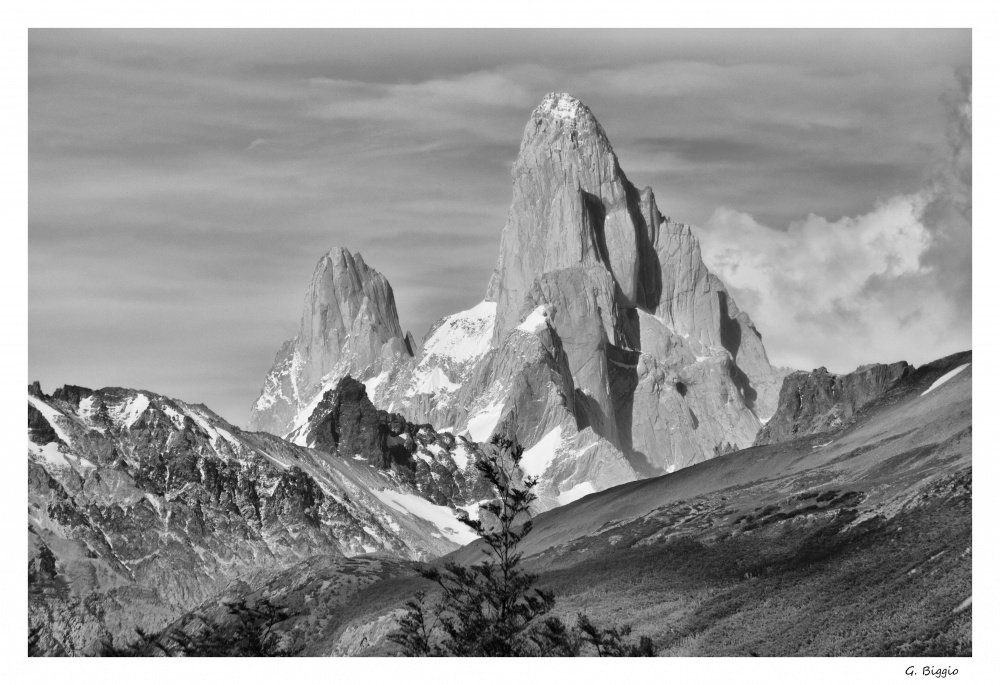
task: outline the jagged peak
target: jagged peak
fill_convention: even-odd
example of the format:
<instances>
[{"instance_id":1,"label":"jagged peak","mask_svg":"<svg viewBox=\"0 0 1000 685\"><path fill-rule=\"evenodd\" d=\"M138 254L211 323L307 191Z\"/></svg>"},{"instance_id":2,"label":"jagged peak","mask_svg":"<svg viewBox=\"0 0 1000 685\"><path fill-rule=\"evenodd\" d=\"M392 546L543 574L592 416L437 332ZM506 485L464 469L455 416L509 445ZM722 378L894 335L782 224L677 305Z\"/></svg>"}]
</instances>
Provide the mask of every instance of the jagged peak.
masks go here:
<instances>
[{"instance_id":1,"label":"jagged peak","mask_svg":"<svg viewBox=\"0 0 1000 685\"><path fill-rule=\"evenodd\" d=\"M669 216L662 219L660 232L685 236L693 237L696 241L700 243L693 231L691 226L692 225L672 220Z\"/></svg>"},{"instance_id":2,"label":"jagged peak","mask_svg":"<svg viewBox=\"0 0 1000 685\"><path fill-rule=\"evenodd\" d=\"M388 280L382 273L368 265L364 260L360 252L352 252L346 247L334 246L319 259L314 270L312 287L306 298L306 308L311 308L317 289L336 299L349 298L360 298L366 295L372 297L376 297L376 292L370 290L374 286L379 292L384 288L386 298L393 301L393 292ZM393 310L396 304L390 302ZM362 301L358 299L357 306ZM403 335L400 330L399 337Z\"/></svg>"},{"instance_id":3,"label":"jagged peak","mask_svg":"<svg viewBox=\"0 0 1000 685\"><path fill-rule=\"evenodd\" d=\"M344 260L352 256L351 252L348 248L340 246L332 246L324 256L332 258L336 258ZM360 257L359 253L356 257Z\"/></svg>"},{"instance_id":4,"label":"jagged peak","mask_svg":"<svg viewBox=\"0 0 1000 685\"><path fill-rule=\"evenodd\" d=\"M581 101L569 94L552 92L546 95L534 111L533 116L542 116L569 121L575 121L582 116L593 119L592 113Z\"/></svg>"},{"instance_id":5,"label":"jagged peak","mask_svg":"<svg viewBox=\"0 0 1000 685\"><path fill-rule=\"evenodd\" d=\"M319 260L318 267L322 267L328 259L332 264L355 270L368 267L360 252L356 252L352 253L350 249L340 246L335 246L330 248Z\"/></svg>"},{"instance_id":6,"label":"jagged peak","mask_svg":"<svg viewBox=\"0 0 1000 685\"><path fill-rule=\"evenodd\" d=\"M522 143L522 150L532 141L541 136L548 138L555 136L566 135L572 138L574 144L582 143L583 139L591 137L610 151L610 144L603 129L589 108L578 99L569 94L553 92L546 95L534 110L525 130L525 134Z\"/></svg>"}]
</instances>

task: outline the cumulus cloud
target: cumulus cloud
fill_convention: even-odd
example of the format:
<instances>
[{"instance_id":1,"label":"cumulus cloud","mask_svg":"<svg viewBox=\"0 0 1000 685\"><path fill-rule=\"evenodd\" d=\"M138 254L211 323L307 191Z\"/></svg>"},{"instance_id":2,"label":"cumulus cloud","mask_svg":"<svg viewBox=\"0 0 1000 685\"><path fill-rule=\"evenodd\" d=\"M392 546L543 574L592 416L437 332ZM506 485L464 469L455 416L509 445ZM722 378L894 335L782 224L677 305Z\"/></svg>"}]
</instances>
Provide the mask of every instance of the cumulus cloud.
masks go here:
<instances>
[{"instance_id":1,"label":"cumulus cloud","mask_svg":"<svg viewBox=\"0 0 1000 685\"><path fill-rule=\"evenodd\" d=\"M732 288L762 331L773 362L808 369L823 365L842 373L864 363L905 359L918 364L971 346L971 78L967 72L958 72L958 91L948 95L950 156L919 192L882 199L869 213L832 220L812 214L782 230L757 222L751 214L719 206L700 230L704 260Z\"/></svg>"}]
</instances>

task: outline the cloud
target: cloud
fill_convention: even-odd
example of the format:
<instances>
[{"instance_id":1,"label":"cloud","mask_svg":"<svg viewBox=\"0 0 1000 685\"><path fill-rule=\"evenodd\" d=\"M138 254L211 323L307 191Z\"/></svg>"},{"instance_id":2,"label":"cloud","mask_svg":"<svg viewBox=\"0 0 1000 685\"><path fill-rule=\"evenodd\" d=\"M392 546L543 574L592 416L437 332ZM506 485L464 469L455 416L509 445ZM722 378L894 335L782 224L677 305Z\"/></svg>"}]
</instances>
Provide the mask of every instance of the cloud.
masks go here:
<instances>
[{"instance_id":1,"label":"cloud","mask_svg":"<svg viewBox=\"0 0 1000 685\"><path fill-rule=\"evenodd\" d=\"M495 125L509 112L528 110L534 105L532 91L500 71L480 71L446 78L435 78L412 83L368 83L320 77L310 79L311 101L307 114L321 119L387 122L423 137L432 131L467 131L484 140L504 140L510 136L504 127Z\"/></svg>"},{"instance_id":2,"label":"cloud","mask_svg":"<svg viewBox=\"0 0 1000 685\"><path fill-rule=\"evenodd\" d=\"M891 198L864 215L830 221L814 214L782 231L759 224L748 214L724 208L718 209L700 232L705 262L733 289L736 299L748 310L763 335L774 364L811 369L822 365L842 373L866 362L906 360L922 362L969 346L968 322L955 320L952 303L939 284L939 273L922 261L933 241L932 230L922 222L928 199L919 194Z\"/></svg>"},{"instance_id":3,"label":"cloud","mask_svg":"<svg viewBox=\"0 0 1000 685\"><path fill-rule=\"evenodd\" d=\"M942 175L945 188L940 191L940 195L951 200L964 217L971 222L972 158L972 79L970 66L956 70L957 91L946 94L944 98L949 114L948 142L950 146L951 158Z\"/></svg>"},{"instance_id":4,"label":"cloud","mask_svg":"<svg viewBox=\"0 0 1000 685\"><path fill-rule=\"evenodd\" d=\"M956 312L970 309L969 236L959 197L964 180L947 165L968 154L962 116L967 99L957 87L942 108L939 95L970 56L971 31L952 31L501 31L154 31L32 30L29 34L29 372L49 387L68 382L129 385L203 401L237 423L243 422L280 341L295 333L303 292L317 257L337 243L358 251L392 282L403 326L419 337L441 316L474 305L484 294L510 201L510 172L530 110L550 91L568 91L584 100L605 127L631 181L654 188L662 211L678 220L705 225L718 207L734 208L732 215L712 226L758 224L748 231L763 240L797 221L806 245L825 227L842 237L868 230L888 241L893 236L873 228L890 210L917 212L876 198L926 198L920 221L931 241L911 243L920 265L855 255L830 237L825 246L849 267L860 259L865 269L850 272L851 293L827 304L830 325L865 335L898 338L890 322L911 330L929 317L906 304L906 286L926 303L944 297ZM817 326L800 306L798 323L783 328L761 325L780 361L784 333ZM862 304L902 311L882 329L865 331ZM773 292L770 279L747 284L738 301L761 321L750 304ZM844 221L800 220L811 215L854 218L868 229ZM751 270L755 247L749 244L740 271ZM780 235L767 243L772 251L785 246ZM225 389L202 382L225 376ZM924 291L937 278L937 293Z\"/></svg>"},{"instance_id":5,"label":"cloud","mask_svg":"<svg viewBox=\"0 0 1000 685\"><path fill-rule=\"evenodd\" d=\"M958 90L944 98L949 108L949 156L920 192L883 199L867 213L834 221L812 214L782 230L758 223L749 213L718 207L700 231L704 261L733 289L762 332L773 362L807 369L824 365L842 373L864 363L904 359L918 364L971 346L971 80L966 72L957 73Z\"/></svg>"}]
</instances>

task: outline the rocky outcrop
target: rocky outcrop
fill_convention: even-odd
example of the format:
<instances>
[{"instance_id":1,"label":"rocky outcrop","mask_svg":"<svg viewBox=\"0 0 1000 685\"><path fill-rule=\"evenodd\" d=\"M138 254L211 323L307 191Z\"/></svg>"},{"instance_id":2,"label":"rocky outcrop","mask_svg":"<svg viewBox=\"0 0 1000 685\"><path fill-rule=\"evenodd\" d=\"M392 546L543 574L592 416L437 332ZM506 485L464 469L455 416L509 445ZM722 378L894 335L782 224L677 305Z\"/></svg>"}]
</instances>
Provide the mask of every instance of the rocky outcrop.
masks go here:
<instances>
[{"instance_id":1,"label":"rocky outcrop","mask_svg":"<svg viewBox=\"0 0 1000 685\"><path fill-rule=\"evenodd\" d=\"M335 381L349 373L375 375L381 367L391 367L399 361L414 356L414 344L411 334L404 335L400 327L392 289L385 277L367 265L359 253L351 254L347 249L336 247L318 261L305 299L299 333L294 339L287 341L279 352L265 382L261 395L252 408L249 426L253 429L284 436L293 426L295 417L323 392L325 382Z\"/></svg>"},{"instance_id":2,"label":"rocky outcrop","mask_svg":"<svg viewBox=\"0 0 1000 685\"><path fill-rule=\"evenodd\" d=\"M105 637L133 638L133 628L155 629L245 574L277 571L317 554L353 556L377 551L404 558L425 559L445 553L470 540L450 502L469 504L482 494L466 484L452 460L434 454L439 435L416 429L412 457L423 465L412 468L407 479L379 463L298 446L271 435L241 431L205 408L142 391L111 388L93 391L67 386L47 397L37 385L28 388L28 433L29 627L42 626L41 649L45 652L85 653ZM402 426L388 416L388 447ZM436 504L423 497L421 491L437 493ZM435 468L423 458L443 462ZM462 453L456 444L450 454Z\"/></svg>"},{"instance_id":3,"label":"rocky outcrop","mask_svg":"<svg viewBox=\"0 0 1000 685\"><path fill-rule=\"evenodd\" d=\"M548 273L537 278L523 298L518 319L527 322L533 317L543 316L562 344L566 358L574 403L580 429L589 427L615 445L619 444L614 402L611 393L611 376L608 348L614 342L617 310L614 279L608 271L598 265L571 267Z\"/></svg>"},{"instance_id":4,"label":"rocky outcrop","mask_svg":"<svg viewBox=\"0 0 1000 685\"><path fill-rule=\"evenodd\" d=\"M653 313L671 329L691 341L696 354L705 355L704 350L725 350L736 364L732 368L734 382L739 386L745 402L761 420L766 421L774 412L780 387L780 374L770 366L761 337L747 314L741 311L720 280L710 273L702 260L700 246L690 227L667 220L662 220L654 241L660 266L660 299ZM650 195L655 221L655 202Z\"/></svg>"},{"instance_id":5,"label":"rocky outcrop","mask_svg":"<svg viewBox=\"0 0 1000 685\"><path fill-rule=\"evenodd\" d=\"M759 333L722 284L704 265L697 240L690 228L662 217L651 189L637 190L625 176L605 134L589 109L570 95L549 94L531 115L513 171L513 201L501 239L500 255L486 297L497 305L493 347L504 347L511 332L535 312L544 310L565 349L570 369L579 428L588 427L626 455L638 474L654 475L709 458L735 446L749 447L761 423L775 410L780 376L770 365Z\"/></svg>"},{"instance_id":6,"label":"rocky outcrop","mask_svg":"<svg viewBox=\"0 0 1000 685\"><path fill-rule=\"evenodd\" d=\"M571 266L601 265L611 274L616 287L616 300L625 308L647 303L645 266L649 262L645 226L637 213L638 193L625 177L603 129L587 107L574 98L563 94L548 94L532 114L524 132L519 154L513 168L513 199L501 240L501 251L486 297L499 305L493 343L498 344L517 323L523 300L537 277Z\"/></svg>"},{"instance_id":7,"label":"rocky outcrop","mask_svg":"<svg viewBox=\"0 0 1000 685\"><path fill-rule=\"evenodd\" d=\"M339 381L335 389L327 391L312 414L305 444L334 454L357 455L380 468L387 468L391 465L390 453L386 442L387 434L386 426L380 422L379 411L368 401L364 385L347 376Z\"/></svg>"},{"instance_id":8,"label":"rocky outcrop","mask_svg":"<svg viewBox=\"0 0 1000 685\"><path fill-rule=\"evenodd\" d=\"M479 458L480 446L464 437L437 431L429 424L415 425L401 415L376 409L367 395L365 385L348 376L340 380L335 388L327 391L308 422L305 441L310 447L349 459L361 460L382 471L389 472L395 480L411 487L424 498L438 505L461 508L493 496L492 490L475 467L475 461Z\"/></svg>"},{"instance_id":9,"label":"rocky outcrop","mask_svg":"<svg viewBox=\"0 0 1000 685\"><path fill-rule=\"evenodd\" d=\"M915 373L913 367L903 361L892 364L874 364L860 367L853 372L841 375L833 374L822 367L809 372L799 371L785 375L780 394L777 412L756 437L754 445L766 445L832 429L849 424L858 410L884 395Z\"/></svg>"}]
</instances>

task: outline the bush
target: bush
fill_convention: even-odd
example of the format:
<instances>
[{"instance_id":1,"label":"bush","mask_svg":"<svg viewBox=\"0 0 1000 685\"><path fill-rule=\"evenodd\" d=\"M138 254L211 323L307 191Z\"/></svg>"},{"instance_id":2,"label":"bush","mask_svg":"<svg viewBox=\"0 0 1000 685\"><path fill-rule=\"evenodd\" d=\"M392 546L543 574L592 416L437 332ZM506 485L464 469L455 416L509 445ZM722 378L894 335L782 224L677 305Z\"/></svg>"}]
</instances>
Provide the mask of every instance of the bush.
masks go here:
<instances>
[{"instance_id":1,"label":"bush","mask_svg":"<svg viewBox=\"0 0 1000 685\"><path fill-rule=\"evenodd\" d=\"M528 508L536 498L533 492L537 478L519 478L522 449L515 441L495 435L476 463L476 467L493 488L497 498L481 506L479 520L471 520L466 513L459 513L460 520L478 535L487 548L488 560L469 566L449 562L441 569L432 567L421 571L422 576L438 584L441 599L432 607L425 606L426 595L420 592L406 604L407 611L388 638L399 645L406 656L577 656L590 647L600 656L654 656L655 652L650 638L641 638L637 646L624 641L631 631L629 627L603 629L595 627L585 615L579 614L575 625L569 626L559 618L547 616L555 606L554 593L533 586L538 577L521 569L522 553L517 551L518 544L533 530Z\"/></svg>"},{"instance_id":2,"label":"bush","mask_svg":"<svg viewBox=\"0 0 1000 685\"><path fill-rule=\"evenodd\" d=\"M264 597L251 606L243 599L225 605L232 620L224 622L216 621L204 616L198 616L184 628L173 628L154 635L136 628L137 639L124 647L117 648L108 640L103 645L99 655L114 657L197 656L243 656L252 657L275 656L293 656L302 650L288 650L280 646L280 638L272 631L275 626L293 615L288 609L274 604ZM201 624L196 629L190 629L192 623Z\"/></svg>"}]
</instances>

